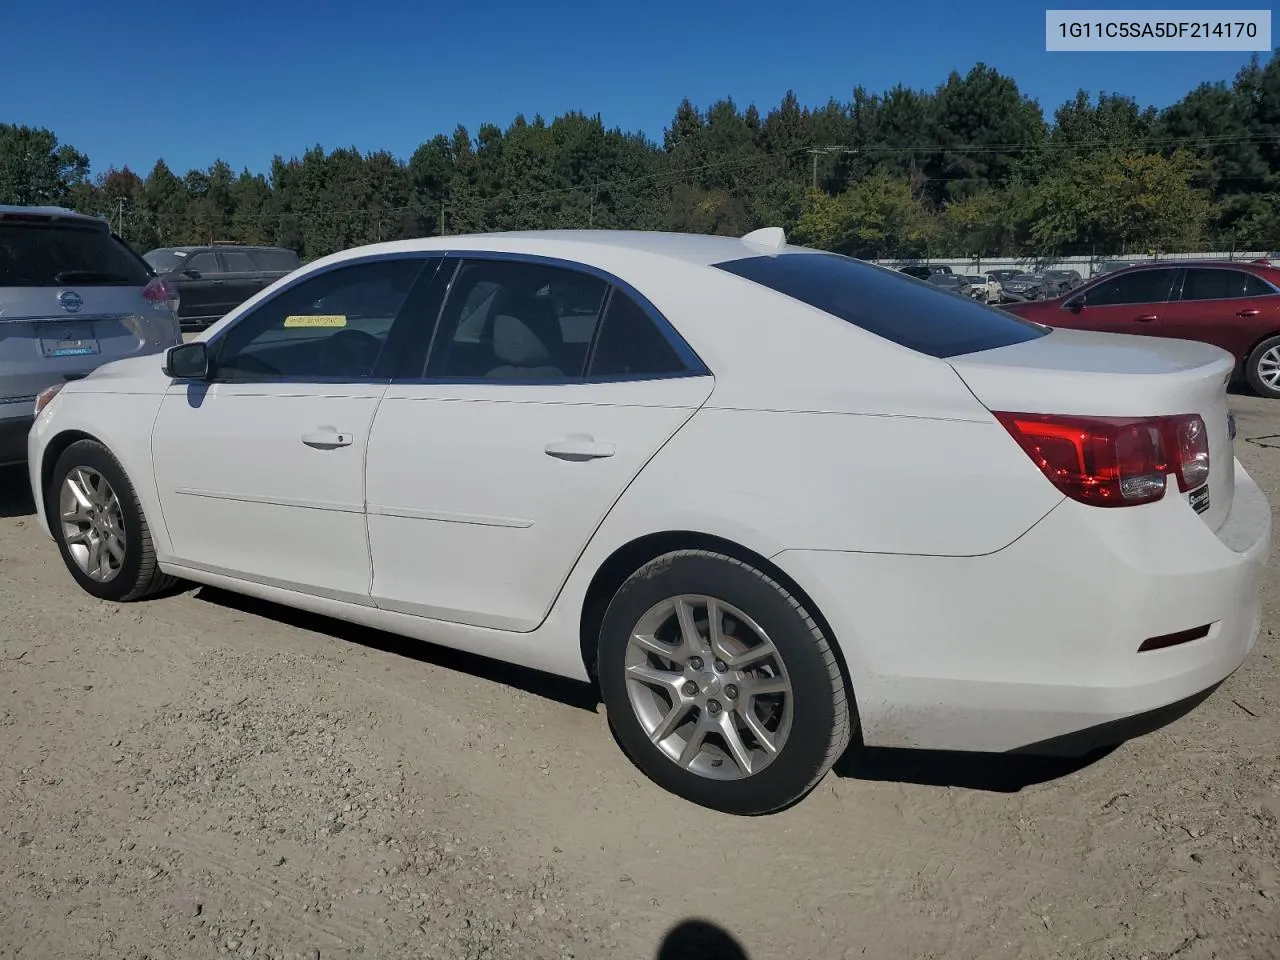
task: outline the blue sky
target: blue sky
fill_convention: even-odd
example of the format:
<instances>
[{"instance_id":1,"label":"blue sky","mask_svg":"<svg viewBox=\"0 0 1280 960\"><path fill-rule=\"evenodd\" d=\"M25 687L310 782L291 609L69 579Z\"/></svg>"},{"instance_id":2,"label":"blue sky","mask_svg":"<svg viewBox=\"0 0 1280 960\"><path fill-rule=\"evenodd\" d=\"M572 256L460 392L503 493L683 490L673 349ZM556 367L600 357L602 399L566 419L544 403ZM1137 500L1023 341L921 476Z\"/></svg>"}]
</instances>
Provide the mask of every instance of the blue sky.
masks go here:
<instances>
[{"instance_id":1,"label":"blue sky","mask_svg":"<svg viewBox=\"0 0 1280 960\"><path fill-rule=\"evenodd\" d=\"M310 4L227 1L213 3L71 0L50 4L12 0L4 15L5 52L0 61L0 121L45 126L89 155L95 173L126 164L145 174L159 156L180 173L222 157L238 169L266 170L273 154L297 155L313 144L389 150L404 159L422 142L463 122L473 134L482 121L507 126L516 114L553 116L570 108L601 114L606 124L660 137L683 96L702 106L724 96L768 110L792 87L803 104L847 99L858 84L877 92L899 83L933 89L953 68L964 72L980 60L1015 78L1023 92L1039 100L1047 115L1079 88L1126 93L1145 104L1168 105L1201 80L1228 80L1249 60L1249 53L1045 53L1043 5L1025 1L872 3L683 0L430 3L410 0L314 0Z\"/></svg>"}]
</instances>

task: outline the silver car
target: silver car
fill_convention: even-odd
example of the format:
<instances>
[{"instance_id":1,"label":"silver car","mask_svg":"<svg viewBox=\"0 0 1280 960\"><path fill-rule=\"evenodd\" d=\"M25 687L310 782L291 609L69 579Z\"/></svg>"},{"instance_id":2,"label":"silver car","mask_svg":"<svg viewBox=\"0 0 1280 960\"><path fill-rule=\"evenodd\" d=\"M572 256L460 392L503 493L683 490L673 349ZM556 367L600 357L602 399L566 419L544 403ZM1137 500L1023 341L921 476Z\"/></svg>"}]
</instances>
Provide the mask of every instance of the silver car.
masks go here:
<instances>
[{"instance_id":1,"label":"silver car","mask_svg":"<svg viewBox=\"0 0 1280 960\"><path fill-rule=\"evenodd\" d=\"M62 208L0 205L0 466L26 461L27 434L33 420L35 400L48 387L85 376L102 364L125 357L159 353L182 341L177 316L178 294L153 273L146 263L111 232L106 221Z\"/></svg>"}]
</instances>

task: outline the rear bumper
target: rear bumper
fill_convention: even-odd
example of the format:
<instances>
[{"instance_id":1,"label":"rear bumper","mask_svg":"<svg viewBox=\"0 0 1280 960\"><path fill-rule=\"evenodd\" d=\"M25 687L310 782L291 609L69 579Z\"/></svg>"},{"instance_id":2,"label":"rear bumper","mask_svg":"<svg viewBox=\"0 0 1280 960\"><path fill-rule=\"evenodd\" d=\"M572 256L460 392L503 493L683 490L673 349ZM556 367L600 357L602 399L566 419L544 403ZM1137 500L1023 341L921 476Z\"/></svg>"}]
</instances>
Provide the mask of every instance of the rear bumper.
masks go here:
<instances>
[{"instance_id":1,"label":"rear bumper","mask_svg":"<svg viewBox=\"0 0 1280 960\"><path fill-rule=\"evenodd\" d=\"M1065 500L1019 540L994 554L978 557L923 557L787 550L773 559L805 588L829 620L849 664L866 744L935 749L1059 753L1124 739L1133 724L1150 726L1152 712L1176 713L1176 705L1213 688L1237 668L1254 645L1261 625L1260 586L1271 542L1271 512L1264 494L1236 461L1233 509L1216 534L1177 496L1140 508L1104 511ZM1207 626L1207 636L1161 649L1137 652L1143 640Z\"/></svg>"},{"instance_id":2,"label":"rear bumper","mask_svg":"<svg viewBox=\"0 0 1280 960\"><path fill-rule=\"evenodd\" d=\"M6 466L25 463L27 460L28 434L34 419L29 404L20 415L6 415L0 407L0 466Z\"/></svg>"}]
</instances>

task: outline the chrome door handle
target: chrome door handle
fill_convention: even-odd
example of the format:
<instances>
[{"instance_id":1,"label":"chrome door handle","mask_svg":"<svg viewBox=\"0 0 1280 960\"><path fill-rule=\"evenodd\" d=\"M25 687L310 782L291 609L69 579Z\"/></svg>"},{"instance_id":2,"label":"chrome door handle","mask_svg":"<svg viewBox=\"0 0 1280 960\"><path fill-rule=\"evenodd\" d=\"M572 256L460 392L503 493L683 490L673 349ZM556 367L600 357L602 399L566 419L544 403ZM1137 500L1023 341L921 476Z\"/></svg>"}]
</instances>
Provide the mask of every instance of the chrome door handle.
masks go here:
<instances>
[{"instance_id":1,"label":"chrome door handle","mask_svg":"<svg viewBox=\"0 0 1280 960\"><path fill-rule=\"evenodd\" d=\"M348 446L353 442L353 434L341 432L331 427L322 427L316 431L308 433L302 435L301 440L305 445L319 449L330 449Z\"/></svg>"},{"instance_id":2,"label":"chrome door handle","mask_svg":"<svg viewBox=\"0 0 1280 960\"><path fill-rule=\"evenodd\" d=\"M1159 318L1154 314L1147 314L1135 317L1136 322L1141 322L1143 323L1155 321Z\"/></svg>"},{"instance_id":3,"label":"chrome door handle","mask_svg":"<svg viewBox=\"0 0 1280 960\"><path fill-rule=\"evenodd\" d=\"M1256 309L1244 309L1236 313L1236 316L1244 318L1253 317L1259 315L1260 311Z\"/></svg>"},{"instance_id":4,"label":"chrome door handle","mask_svg":"<svg viewBox=\"0 0 1280 960\"><path fill-rule=\"evenodd\" d=\"M572 434L547 444L544 449L547 455L568 461L577 462L614 456L616 447L612 444L597 442L590 434Z\"/></svg>"}]
</instances>

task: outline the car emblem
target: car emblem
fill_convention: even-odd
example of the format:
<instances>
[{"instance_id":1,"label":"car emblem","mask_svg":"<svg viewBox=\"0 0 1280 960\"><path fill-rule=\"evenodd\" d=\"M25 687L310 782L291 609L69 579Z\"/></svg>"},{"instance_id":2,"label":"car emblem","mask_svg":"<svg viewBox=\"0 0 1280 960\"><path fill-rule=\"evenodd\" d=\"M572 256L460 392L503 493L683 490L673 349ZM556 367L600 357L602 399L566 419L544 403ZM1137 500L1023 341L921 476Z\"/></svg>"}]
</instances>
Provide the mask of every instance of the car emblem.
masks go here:
<instances>
[{"instance_id":1,"label":"car emblem","mask_svg":"<svg viewBox=\"0 0 1280 960\"><path fill-rule=\"evenodd\" d=\"M83 301L80 295L73 291L63 291L58 296L58 302L64 311L70 313L78 313L83 305Z\"/></svg>"}]
</instances>

